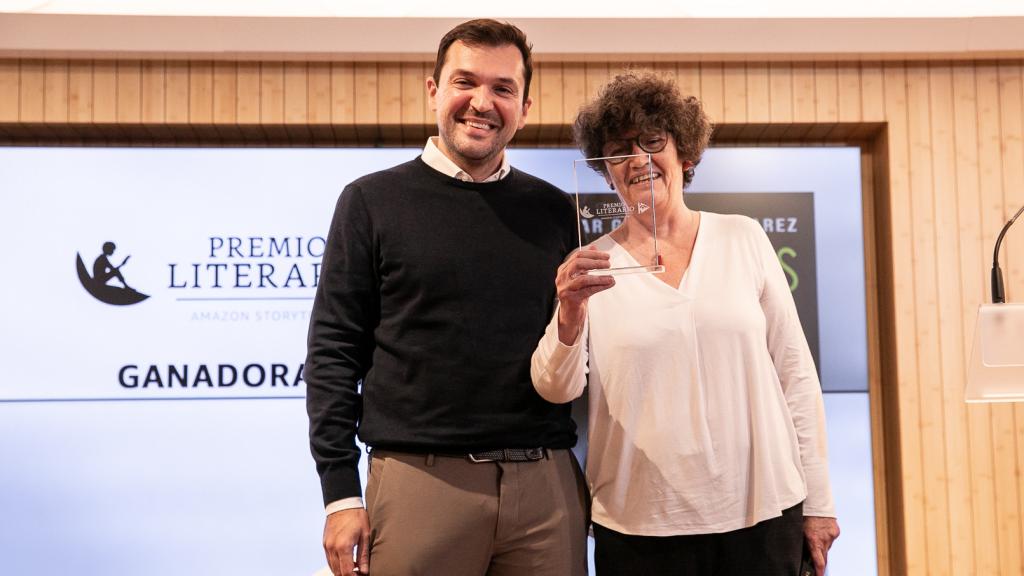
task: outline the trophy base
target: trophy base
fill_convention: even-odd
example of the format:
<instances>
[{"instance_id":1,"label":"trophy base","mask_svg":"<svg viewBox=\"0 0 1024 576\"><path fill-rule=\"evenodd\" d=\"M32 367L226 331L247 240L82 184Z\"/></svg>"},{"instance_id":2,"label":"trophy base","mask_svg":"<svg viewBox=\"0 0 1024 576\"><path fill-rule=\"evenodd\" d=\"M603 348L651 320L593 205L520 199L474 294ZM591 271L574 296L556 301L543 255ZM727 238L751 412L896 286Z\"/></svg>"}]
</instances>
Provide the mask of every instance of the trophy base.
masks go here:
<instances>
[{"instance_id":1,"label":"trophy base","mask_svg":"<svg viewBox=\"0 0 1024 576\"><path fill-rule=\"evenodd\" d=\"M663 273L666 268L662 265L652 265L650 266L635 266L619 268L603 269L594 269L587 272L588 275L602 276L631 274L642 273Z\"/></svg>"}]
</instances>

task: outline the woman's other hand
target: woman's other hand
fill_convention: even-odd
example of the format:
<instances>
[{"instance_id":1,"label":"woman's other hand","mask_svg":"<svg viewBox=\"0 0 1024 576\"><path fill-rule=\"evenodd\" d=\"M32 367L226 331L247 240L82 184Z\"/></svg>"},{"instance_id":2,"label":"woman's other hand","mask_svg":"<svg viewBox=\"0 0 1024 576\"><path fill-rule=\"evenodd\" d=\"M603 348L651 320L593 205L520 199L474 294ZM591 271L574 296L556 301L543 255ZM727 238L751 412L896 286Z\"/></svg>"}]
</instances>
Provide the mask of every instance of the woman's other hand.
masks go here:
<instances>
[{"instance_id":1,"label":"woman's other hand","mask_svg":"<svg viewBox=\"0 0 1024 576\"><path fill-rule=\"evenodd\" d=\"M806 516L804 520L804 533L815 568L815 574L824 575L827 562L828 552L833 542L840 534L839 526L835 518L828 517Z\"/></svg>"}]
</instances>

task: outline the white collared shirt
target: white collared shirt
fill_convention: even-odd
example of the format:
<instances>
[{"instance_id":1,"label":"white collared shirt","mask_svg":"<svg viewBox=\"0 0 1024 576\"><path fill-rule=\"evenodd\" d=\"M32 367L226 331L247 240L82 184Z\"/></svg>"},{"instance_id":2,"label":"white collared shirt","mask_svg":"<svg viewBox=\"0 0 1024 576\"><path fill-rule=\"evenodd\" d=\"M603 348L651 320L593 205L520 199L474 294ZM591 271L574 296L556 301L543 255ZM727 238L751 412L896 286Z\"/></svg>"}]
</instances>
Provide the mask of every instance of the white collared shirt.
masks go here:
<instances>
[{"instance_id":1,"label":"white collared shirt","mask_svg":"<svg viewBox=\"0 0 1024 576\"><path fill-rule=\"evenodd\" d=\"M436 143L438 136L429 137L422 153L422 159L427 165L441 173L466 182L475 182L473 178L456 164L440 150ZM507 156L503 151L501 165L495 173L480 181L484 183L497 181L503 179L511 171Z\"/></svg>"}]
</instances>

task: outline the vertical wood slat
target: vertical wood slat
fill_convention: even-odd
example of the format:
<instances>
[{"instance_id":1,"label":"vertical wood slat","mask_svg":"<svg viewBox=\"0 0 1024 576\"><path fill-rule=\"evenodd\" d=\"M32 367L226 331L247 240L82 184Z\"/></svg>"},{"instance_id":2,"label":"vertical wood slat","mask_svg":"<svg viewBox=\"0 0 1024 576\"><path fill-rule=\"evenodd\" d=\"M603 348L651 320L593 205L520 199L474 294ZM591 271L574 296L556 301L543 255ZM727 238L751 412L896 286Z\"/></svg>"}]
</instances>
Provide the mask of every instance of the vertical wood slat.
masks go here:
<instances>
[{"instance_id":1,"label":"vertical wood slat","mask_svg":"<svg viewBox=\"0 0 1024 576\"><path fill-rule=\"evenodd\" d=\"M950 64L936 64L928 68L928 89L930 96L930 140L932 148L932 173L935 221L936 277L938 308L939 366L941 370L941 415L944 431L945 475L948 497L948 529L950 568L951 574L968 574L974 572L973 541L970 508L970 469L960 463L968 460L967 443L966 404L962 401L965 366L962 343L966 340L961 318L962 294L959 273L961 263L960 246L967 244L967 239L961 237L958 216L957 164L954 136L953 74Z\"/></svg>"},{"instance_id":2,"label":"vertical wood slat","mask_svg":"<svg viewBox=\"0 0 1024 576\"><path fill-rule=\"evenodd\" d=\"M425 82L426 76L425 64L421 62L409 62L401 64L401 137L404 142L423 144L426 138L426 86Z\"/></svg>"},{"instance_id":3,"label":"vertical wood slat","mask_svg":"<svg viewBox=\"0 0 1024 576\"><path fill-rule=\"evenodd\" d=\"M691 62L679 62L676 67L676 75L679 88L683 96L695 96L700 98L701 94L701 81L700 64Z\"/></svg>"},{"instance_id":4,"label":"vertical wood slat","mask_svg":"<svg viewBox=\"0 0 1024 576\"><path fill-rule=\"evenodd\" d=\"M585 86L585 102L589 102L595 99L602 87L606 85L610 78L610 65L606 62L587 62L584 64Z\"/></svg>"},{"instance_id":5,"label":"vertical wood slat","mask_svg":"<svg viewBox=\"0 0 1024 576\"><path fill-rule=\"evenodd\" d=\"M29 123L38 123L44 120L45 75L44 62L40 60L23 60L20 64L19 87L19 109L18 118L20 122Z\"/></svg>"},{"instance_id":6,"label":"vertical wood slat","mask_svg":"<svg viewBox=\"0 0 1024 576\"><path fill-rule=\"evenodd\" d=\"M268 139L275 142L288 141L288 133L283 126L285 107L285 91L284 62L260 62L259 113L259 126Z\"/></svg>"},{"instance_id":7,"label":"vertical wood slat","mask_svg":"<svg viewBox=\"0 0 1024 576\"><path fill-rule=\"evenodd\" d=\"M936 286L937 282L932 160L928 74L927 64L911 63L906 68L907 100L918 104L908 108L911 210L914 216L913 231L914 285L913 298L916 327L920 432L922 437L936 440L921 443L922 493L916 495L914 503L924 508L926 569L929 574L950 575L948 489L944 480L946 473L946 461L941 439L946 435L942 418L942 376L938 345L939 333Z\"/></svg>"},{"instance_id":8,"label":"vertical wood slat","mask_svg":"<svg viewBox=\"0 0 1024 576\"><path fill-rule=\"evenodd\" d=\"M0 60L0 122L15 122L19 121L20 99L20 62L16 60Z\"/></svg>"},{"instance_id":9,"label":"vertical wood slat","mask_svg":"<svg viewBox=\"0 0 1024 576\"><path fill-rule=\"evenodd\" d=\"M381 63L377 65L378 73L378 91L377 100L378 110L377 121L380 127L380 137L384 140L390 142L397 141L401 136L402 110L402 89L401 64L393 63Z\"/></svg>"},{"instance_id":10,"label":"vertical wood slat","mask_svg":"<svg viewBox=\"0 0 1024 576\"><path fill-rule=\"evenodd\" d=\"M115 61L98 60L93 63L93 108L92 119L93 123L112 124L117 123L117 73Z\"/></svg>"},{"instance_id":11,"label":"vertical wood slat","mask_svg":"<svg viewBox=\"0 0 1024 576\"><path fill-rule=\"evenodd\" d=\"M69 62L68 93L69 121L73 123L90 123L92 119L93 99L93 62L78 60Z\"/></svg>"},{"instance_id":12,"label":"vertical wood slat","mask_svg":"<svg viewBox=\"0 0 1024 576\"><path fill-rule=\"evenodd\" d=\"M238 68L236 63L219 61L214 62L212 76L212 104L211 108L212 118L215 123L233 125L237 122L238 108L237 103L239 98L238 87Z\"/></svg>"},{"instance_id":13,"label":"vertical wood slat","mask_svg":"<svg viewBox=\"0 0 1024 576\"><path fill-rule=\"evenodd\" d=\"M285 62L283 66L282 109L283 109L282 120L291 143L309 144L311 131L307 126L308 120L309 89L308 66L306 62Z\"/></svg>"},{"instance_id":14,"label":"vertical wood slat","mask_svg":"<svg viewBox=\"0 0 1024 576\"><path fill-rule=\"evenodd\" d=\"M860 83L861 119L866 122L881 122L885 120L885 104L883 83L883 72L881 62L867 62L860 65Z\"/></svg>"},{"instance_id":15,"label":"vertical wood slat","mask_svg":"<svg viewBox=\"0 0 1024 576\"><path fill-rule=\"evenodd\" d=\"M129 61L118 61L116 67L117 80L116 85L116 111L118 123L132 124L141 122L142 114L142 73L141 62L136 60Z\"/></svg>"},{"instance_id":16,"label":"vertical wood slat","mask_svg":"<svg viewBox=\"0 0 1024 576\"><path fill-rule=\"evenodd\" d=\"M1013 214L1024 205L1024 177L1020 172L1024 167L1024 62L1017 60L1015 75L1018 88L1016 99L1016 127L1005 135L1011 139L1017 156L1015 179L1007 193L1007 200L1010 206L1009 211ZM1019 542L1018 551L1024 551L1024 406L1018 403L1014 406L1016 429L1018 496L1018 526ZM1009 241L1007 258L1011 271L1009 289L1016 295L1024 294L1024 238L1017 234ZM1024 574L1024 559L1021 559L1021 573Z\"/></svg>"},{"instance_id":17,"label":"vertical wood slat","mask_svg":"<svg viewBox=\"0 0 1024 576\"><path fill-rule=\"evenodd\" d=\"M542 137L541 132L542 127L539 121L540 116L544 107L544 103L538 95L543 89L543 78L539 72L539 68L535 62L532 74L531 83L529 90L529 95L524 95L524 103L526 98L529 98L530 102L529 106L526 110L526 114L525 118L526 124L525 130L518 132L514 140L530 145L540 145ZM527 133L531 134L531 138L527 140L523 138Z\"/></svg>"},{"instance_id":18,"label":"vertical wood slat","mask_svg":"<svg viewBox=\"0 0 1024 576\"><path fill-rule=\"evenodd\" d=\"M181 61L172 61L165 64L164 90L165 108L164 112L165 122L172 124L187 124L189 120L190 90L189 86L190 80L189 63Z\"/></svg>"},{"instance_id":19,"label":"vertical wood slat","mask_svg":"<svg viewBox=\"0 0 1024 576\"><path fill-rule=\"evenodd\" d=\"M1003 220L1001 142L998 71L995 65L981 64L976 67L976 84L978 108L978 141L980 204L980 216L983 250L983 262L990 263L991 250ZM995 448L997 429L996 423L997 413L1002 412L1002 406L983 406L984 411L972 410L976 415L972 431L978 449L974 451L973 456L979 471L992 470L990 481L994 502L994 513L989 526L984 527L986 531L991 530L995 538L989 542L989 549L995 554L996 574L1010 574L1012 567L1011 553L1004 550L1009 543L1004 536L1003 525L1005 510L1004 494L1005 484L996 478L1005 468L1005 462L998 462ZM978 488L983 491L986 487L983 482Z\"/></svg>"},{"instance_id":20,"label":"vertical wood slat","mask_svg":"<svg viewBox=\"0 0 1024 576\"><path fill-rule=\"evenodd\" d=\"M785 123L793 120L793 109L794 105L793 94L792 63L776 63L769 63L770 119L773 123Z\"/></svg>"},{"instance_id":21,"label":"vertical wood slat","mask_svg":"<svg viewBox=\"0 0 1024 576\"><path fill-rule=\"evenodd\" d=\"M247 131L251 126L260 124L260 83L261 67L259 62L238 62L237 67L237 89L236 118L237 123L244 126Z\"/></svg>"},{"instance_id":22,"label":"vertical wood slat","mask_svg":"<svg viewBox=\"0 0 1024 576\"><path fill-rule=\"evenodd\" d=\"M562 127L572 122L574 118L564 116L563 99L563 83L562 64L557 62L541 62L535 69L535 76L540 79L539 92L531 88L532 98L546 102L537 113L531 112L532 121L539 124L538 137L548 141L559 140Z\"/></svg>"},{"instance_id":23,"label":"vertical wood slat","mask_svg":"<svg viewBox=\"0 0 1024 576\"><path fill-rule=\"evenodd\" d=\"M792 65L791 75L792 81L792 118L793 122L806 123L815 122L817 115L817 109L815 93L815 68L813 63L800 62Z\"/></svg>"},{"instance_id":24,"label":"vertical wood slat","mask_svg":"<svg viewBox=\"0 0 1024 576\"><path fill-rule=\"evenodd\" d=\"M68 121L69 109L68 100L69 96L68 63L64 60L47 60L44 66L44 109L43 114L45 122L63 123Z\"/></svg>"},{"instance_id":25,"label":"vertical wood slat","mask_svg":"<svg viewBox=\"0 0 1024 576\"><path fill-rule=\"evenodd\" d=\"M842 122L862 122L862 89L861 69L858 63L843 62L838 64L836 68L837 80L837 121Z\"/></svg>"},{"instance_id":26,"label":"vertical wood slat","mask_svg":"<svg viewBox=\"0 0 1024 576\"><path fill-rule=\"evenodd\" d=\"M839 94L837 65L833 62L817 62L814 67L814 87L815 121L819 123L833 123L839 121Z\"/></svg>"},{"instance_id":27,"label":"vertical wood slat","mask_svg":"<svg viewBox=\"0 0 1024 576\"><path fill-rule=\"evenodd\" d=\"M911 251L914 213L910 204L910 176L908 110L905 69L902 62L885 62L883 71L885 108L889 127L889 187L891 191L888 210L891 215L892 280L895 339L895 357L900 359L896 367L899 413L916 424L920 414L916 352L916 318L914 312L914 287L913 268L899 265L914 260ZM921 453L921 433L918 425L900 425L898 445L901 453L900 481L903 524L903 541L894 543L906 557L904 569L907 574L925 574L927 569L926 559L924 505Z\"/></svg>"},{"instance_id":28,"label":"vertical wood slat","mask_svg":"<svg viewBox=\"0 0 1024 576\"><path fill-rule=\"evenodd\" d=\"M163 124L165 120L166 95L165 90L165 66L163 61L155 60L148 60L141 63L141 118L144 123L151 124Z\"/></svg>"},{"instance_id":29,"label":"vertical wood slat","mask_svg":"<svg viewBox=\"0 0 1024 576\"><path fill-rule=\"evenodd\" d=\"M213 114L214 78L212 61L194 61L189 63L188 76L189 80L188 93L188 122L192 125L207 125L213 122Z\"/></svg>"},{"instance_id":30,"label":"vertical wood slat","mask_svg":"<svg viewBox=\"0 0 1024 576\"><path fill-rule=\"evenodd\" d=\"M282 62L263 62L260 66L260 122L264 124L279 125L283 123L284 117L284 67Z\"/></svg>"},{"instance_id":31,"label":"vertical wood slat","mask_svg":"<svg viewBox=\"0 0 1024 576\"><path fill-rule=\"evenodd\" d=\"M771 105L769 63L751 63L746 66L747 121L752 123L763 124L771 122Z\"/></svg>"},{"instance_id":32,"label":"vertical wood slat","mask_svg":"<svg viewBox=\"0 0 1024 576\"><path fill-rule=\"evenodd\" d=\"M378 127L378 73L376 63L358 62L354 64L354 120L357 140L361 144L366 145L375 143L378 139L379 132Z\"/></svg>"},{"instance_id":33,"label":"vertical wood slat","mask_svg":"<svg viewBox=\"0 0 1024 576\"><path fill-rule=\"evenodd\" d=\"M211 109L214 128L221 139L229 141L241 141L242 133L237 124L239 95L238 90L238 68L237 63L228 61L215 61L213 65L212 78L212 100Z\"/></svg>"},{"instance_id":34,"label":"vertical wood slat","mask_svg":"<svg viewBox=\"0 0 1024 576\"><path fill-rule=\"evenodd\" d=\"M307 116L310 130L315 140L321 142L333 140L334 134L331 125L332 104L331 83L331 64L327 62L310 62L307 66L308 85L307 90Z\"/></svg>"},{"instance_id":35,"label":"vertical wood slat","mask_svg":"<svg viewBox=\"0 0 1024 576\"><path fill-rule=\"evenodd\" d=\"M723 64L722 73L723 80L722 109L722 120L727 123L734 124L747 122L747 87L746 64L731 62Z\"/></svg>"},{"instance_id":36,"label":"vertical wood slat","mask_svg":"<svg viewBox=\"0 0 1024 576\"><path fill-rule=\"evenodd\" d=\"M719 63L700 63L700 85L701 89L700 96L706 113L710 118L712 122L717 124L725 122L724 85L724 78L723 65Z\"/></svg>"},{"instance_id":37,"label":"vertical wood slat","mask_svg":"<svg viewBox=\"0 0 1024 576\"><path fill-rule=\"evenodd\" d=\"M354 67L352 63L340 62L331 63L331 124L336 138L345 141L355 141L355 88Z\"/></svg>"},{"instance_id":38,"label":"vertical wood slat","mask_svg":"<svg viewBox=\"0 0 1024 576\"><path fill-rule=\"evenodd\" d=\"M584 64L576 62L577 63L564 63L562 67L562 78L563 82L562 95L562 115L564 119L574 118L578 109L586 102L587 96L586 78ZM571 132L567 121L563 126L560 137L563 141L571 138Z\"/></svg>"},{"instance_id":39,"label":"vertical wood slat","mask_svg":"<svg viewBox=\"0 0 1024 576\"><path fill-rule=\"evenodd\" d=\"M1024 574L1024 561L1022 549L1022 508L1024 496L1024 480L1021 473L1024 466L1023 448L1015 438L1024 422L1019 420L1020 410L1018 405L999 406L995 420L998 432L995 444L997 467L997 493L1000 497L1003 523L1000 527L1000 535L1006 539L1007 549L999 548L1005 555L1006 567ZM998 68L1003 188L1003 220L1007 220L1024 202L1024 123L1021 67L1019 62L1000 62ZM1021 295L1024 290L1024 241L1019 234L1007 234L1003 246L1004 277L1008 296Z\"/></svg>"},{"instance_id":40,"label":"vertical wood slat","mask_svg":"<svg viewBox=\"0 0 1024 576\"><path fill-rule=\"evenodd\" d=\"M283 67L283 121L287 124L305 124L308 120L308 85L307 62L284 62Z\"/></svg>"},{"instance_id":41,"label":"vertical wood slat","mask_svg":"<svg viewBox=\"0 0 1024 576\"><path fill-rule=\"evenodd\" d=\"M973 65L953 65L953 95L954 137L956 149L956 180L960 250L961 284L963 288L961 318L964 338L960 353L961 358L970 358L975 315L978 305L985 301L984 292L985 249L981 221L981 201L978 132L978 99ZM969 486L965 496L969 499L974 562L973 573L983 576L996 576L998 572L998 551L992 546L978 543L997 543L995 528L995 497L993 488L989 409L987 405L974 404L967 407L965 438L968 445L964 468L969 471Z\"/></svg>"}]
</instances>

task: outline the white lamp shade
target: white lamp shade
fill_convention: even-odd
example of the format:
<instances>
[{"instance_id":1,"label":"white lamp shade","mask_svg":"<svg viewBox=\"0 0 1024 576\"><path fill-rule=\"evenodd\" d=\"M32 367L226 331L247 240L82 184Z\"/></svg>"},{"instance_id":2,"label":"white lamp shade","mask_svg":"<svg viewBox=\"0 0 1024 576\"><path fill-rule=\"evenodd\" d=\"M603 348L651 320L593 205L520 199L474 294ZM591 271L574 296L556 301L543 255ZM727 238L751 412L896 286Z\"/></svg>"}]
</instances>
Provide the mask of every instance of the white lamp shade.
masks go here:
<instances>
[{"instance_id":1,"label":"white lamp shade","mask_svg":"<svg viewBox=\"0 0 1024 576\"><path fill-rule=\"evenodd\" d=\"M1003 304L982 304L979 308L971 357L968 370L965 400L969 402L999 402L1024 401L1024 303Z\"/></svg>"}]
</instances>

